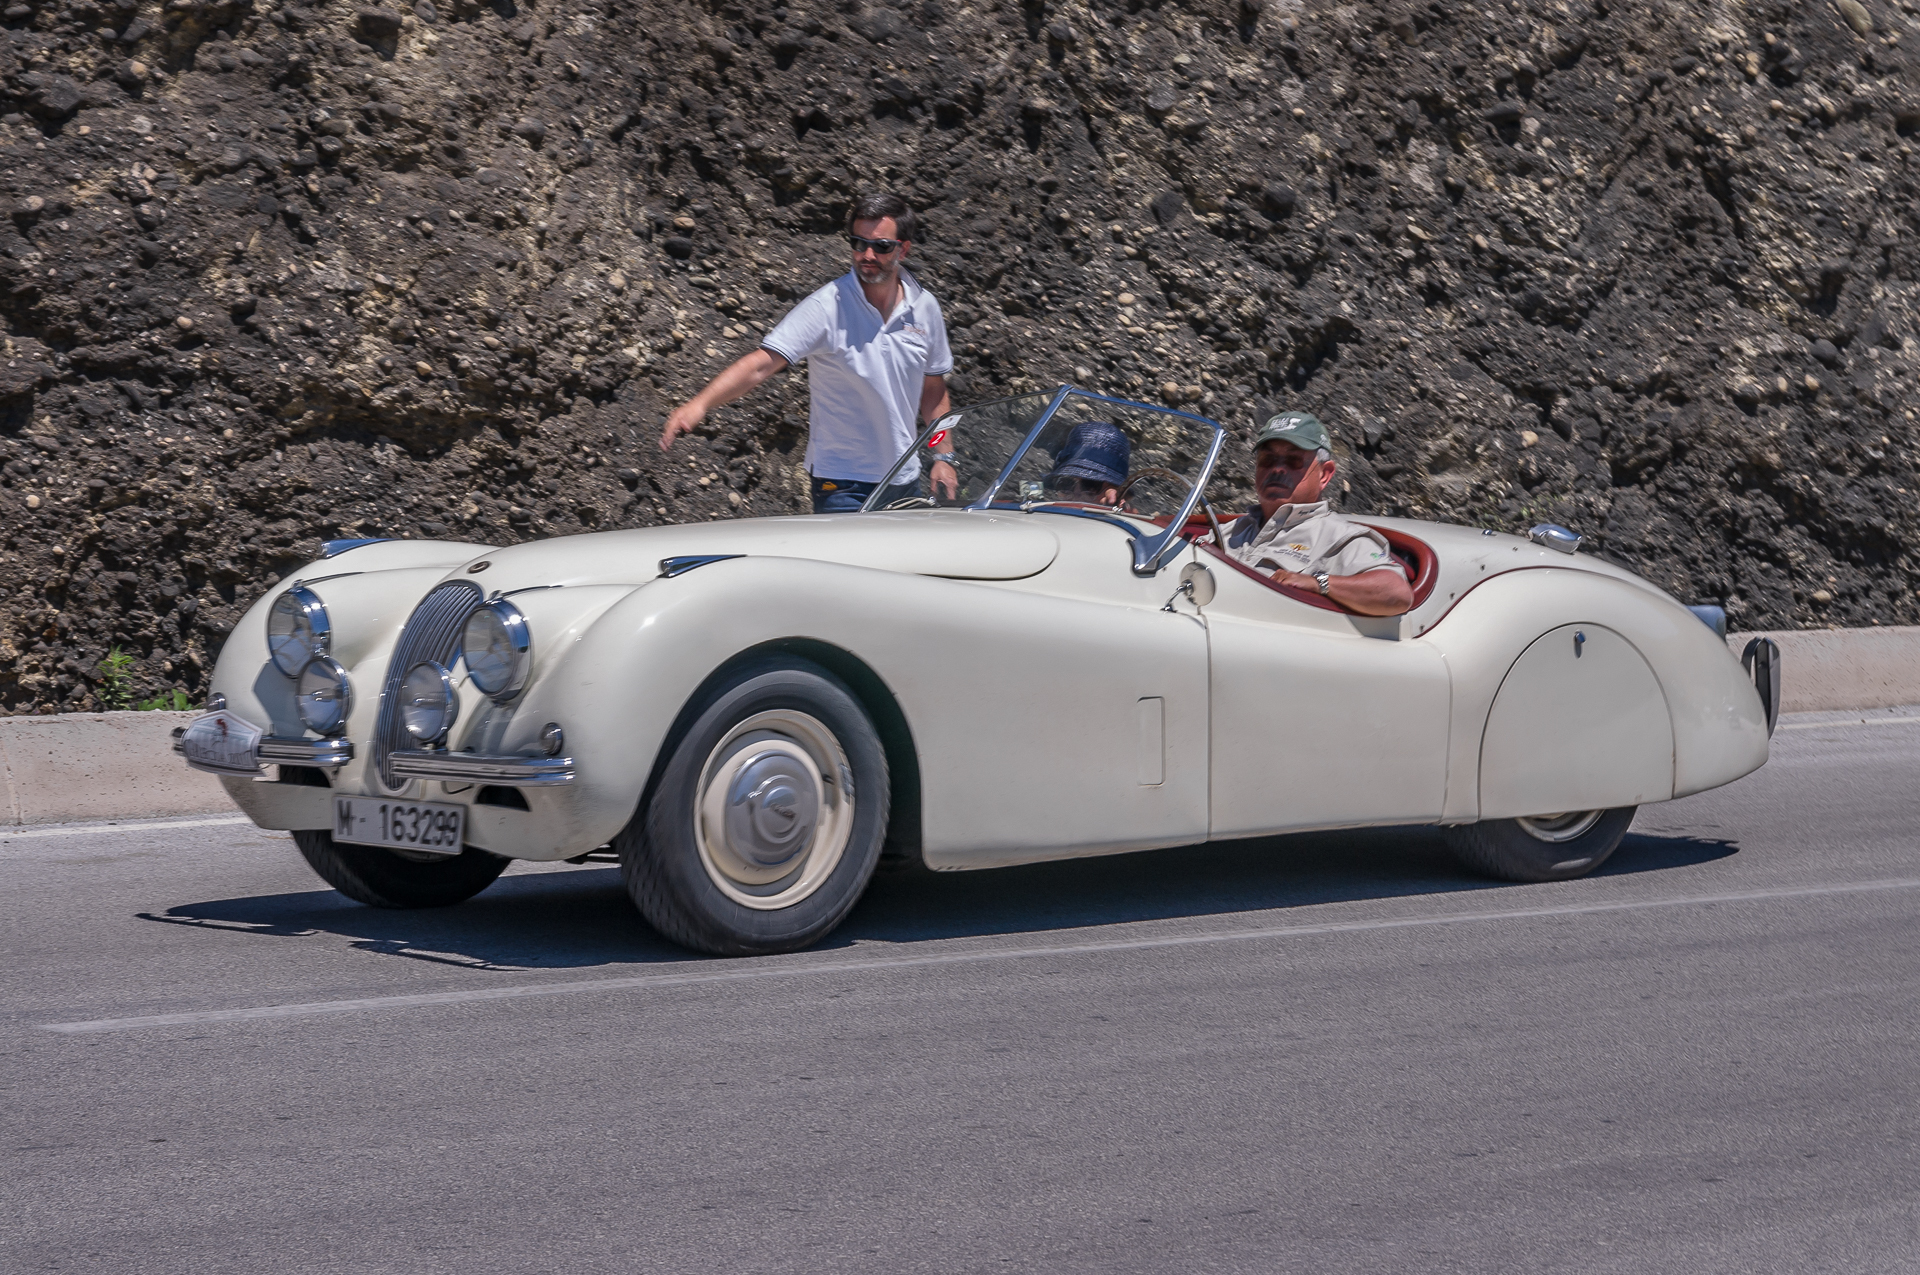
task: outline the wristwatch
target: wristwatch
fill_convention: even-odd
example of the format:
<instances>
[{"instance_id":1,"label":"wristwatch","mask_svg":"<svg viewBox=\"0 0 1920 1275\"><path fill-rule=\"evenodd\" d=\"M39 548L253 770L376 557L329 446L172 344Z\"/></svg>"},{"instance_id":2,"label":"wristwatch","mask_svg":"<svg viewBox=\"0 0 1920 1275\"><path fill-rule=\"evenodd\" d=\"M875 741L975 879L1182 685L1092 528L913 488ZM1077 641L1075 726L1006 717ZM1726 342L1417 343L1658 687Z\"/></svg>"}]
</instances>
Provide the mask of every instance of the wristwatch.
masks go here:
<instances>
[{"instance_id":1,"label":"wristwatch","mask_svg":"<svg viewBox=\"0 0 1920 1275\"><path fill-rule=\"evenodd\" d=\"M944 452L942 453L932 453L930 458L932 462L939 463L943 462L949 465L957 466L956 459L956 453L952 452Z\"/></svg>"},{"instance_id":2,"label":"wristwatch","mask_svg":"<svg viewBox=\"0 0 1920 1275\"><path fill-rule=\"evenodd\" d=\"M1324 572L1315 572L1311 574L1317 585L1318 591L1322 596L1327 596L1329 592L1330 580L1330 575Z\"/></svg>"}]
</instances>

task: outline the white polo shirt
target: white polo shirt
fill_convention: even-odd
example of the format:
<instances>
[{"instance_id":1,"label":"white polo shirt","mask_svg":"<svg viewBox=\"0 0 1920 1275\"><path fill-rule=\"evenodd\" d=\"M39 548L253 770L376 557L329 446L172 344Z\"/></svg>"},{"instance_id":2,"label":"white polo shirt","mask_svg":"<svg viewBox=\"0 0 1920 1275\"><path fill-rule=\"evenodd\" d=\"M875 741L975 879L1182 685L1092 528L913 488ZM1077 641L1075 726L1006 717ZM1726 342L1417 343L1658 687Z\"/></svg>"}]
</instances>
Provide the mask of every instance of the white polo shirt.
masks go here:
<instances>
[{"instance_id":1,"label":"white polo shirt","mask_svg":"<svg viewBox=\"0 0 1920 1275\"><path fill-rule=\"evenodd\" d=\"M924 378L952 371L952 358L939 304L905 269L901 269L902 296L892 315L883 317L866 298L852 270L805 298L761 341L762 346L794 364L808 360L811 395L806 467L815 476L861 482L879 482L914 441ZM917 479L921 465L916 457L898 475L897 482Z\"/></svg>"}]
</instances>

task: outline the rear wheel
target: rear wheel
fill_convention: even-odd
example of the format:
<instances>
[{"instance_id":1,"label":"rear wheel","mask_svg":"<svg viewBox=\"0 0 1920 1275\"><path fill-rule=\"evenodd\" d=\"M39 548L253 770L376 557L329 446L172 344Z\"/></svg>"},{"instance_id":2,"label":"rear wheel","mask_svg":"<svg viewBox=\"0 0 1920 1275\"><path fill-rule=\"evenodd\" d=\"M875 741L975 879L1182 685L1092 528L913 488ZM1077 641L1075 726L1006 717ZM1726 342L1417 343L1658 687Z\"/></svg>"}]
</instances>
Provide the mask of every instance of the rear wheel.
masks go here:
<instances>
[{"instance_id":1,"label":"rear wheel","mask_svg":"<svg viewBox=\"0 0 1920 1275\"><path fill-rule=\"evenodd\" d=\"M433 855L338 842L325 830L298 830L292 834L303 856L320 876L343 895L369 906L388 908L417 908L447 906L465 901L491 884L504 871L510 860L470 846L458 855Z\"/></svg>"},{"instance_id":2,"label":"rear wheel","mask_svg":"<svg viewBox=\"0 0 1920 1275\"><path fill-rule=\"evenodd\" d=\"M1448 845L1458 861L1472 871L1500 879L1523 882L1543 882L1575 879L1597 869L1614 852L1628 829L1637 807L1560 813L1486 821L1446 829Z\"/></svg>"},{"instance_id":3,"label":"rear wheel","mask_svg":"<svg viewBox=\"0 0 1920 1275\"><path fill-rule=\"evenodd\" d=\"M810 662L785 658L750 664L713 692L671 754L651 797L614 842L630 894L646 919L665 936L689 948L726 956L794 951L816 942L846 917L872 876L887 826L889 783L885 750L861 704L838 678Z\"/></svg>"}]
</instances>

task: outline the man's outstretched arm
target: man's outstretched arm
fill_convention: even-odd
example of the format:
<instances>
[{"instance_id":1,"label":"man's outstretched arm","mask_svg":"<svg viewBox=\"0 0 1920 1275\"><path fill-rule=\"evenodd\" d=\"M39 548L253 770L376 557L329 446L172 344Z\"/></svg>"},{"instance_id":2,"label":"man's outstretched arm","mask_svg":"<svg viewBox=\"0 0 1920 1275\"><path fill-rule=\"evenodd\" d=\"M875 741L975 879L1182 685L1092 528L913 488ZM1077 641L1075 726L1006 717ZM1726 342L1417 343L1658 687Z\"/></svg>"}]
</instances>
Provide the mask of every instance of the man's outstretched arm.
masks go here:
<instances>
[{"instance_id":1,"label":"man's outstretched arm","mask_svg":"<svg viewBox=\"0 0 1920 1275\"><path fill-rule=\"evenodd\" d=\"M659 443L663 451L669 450L675 438L691 431L703 420L708 411L739 399L788 366L788 360L763 346L735 361L714 378L699 392L669 416Z\"/></svg>"}]
</instances>

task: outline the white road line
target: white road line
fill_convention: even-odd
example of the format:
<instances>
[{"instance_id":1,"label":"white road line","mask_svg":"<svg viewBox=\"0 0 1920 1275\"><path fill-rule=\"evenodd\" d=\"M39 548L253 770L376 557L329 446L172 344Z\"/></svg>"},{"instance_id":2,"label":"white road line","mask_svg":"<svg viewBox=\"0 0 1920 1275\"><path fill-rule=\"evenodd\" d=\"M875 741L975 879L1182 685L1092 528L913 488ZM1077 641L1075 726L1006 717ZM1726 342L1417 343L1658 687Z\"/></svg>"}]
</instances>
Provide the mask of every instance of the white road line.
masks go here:
<instances>
[{"instance_id":1,"label":"white road line","mask_svg":"<svg viewBox=\"0 0 1920 1275\"><path fill-rule=\"evenodd\" d=\"M1902 717L1871 719L1864 718L1812 723L1789 723L1777 725L1776 730L1797 730L1860 726L1876 726L1920 724L1920 717Z\"/></svg>"},{"instance_id":2,"label":"white road line","mask_svg":"<svg viewBox=\"0 0 1920 1275\"><path fill-rule=\"evenodd\" d=\"M1034 947L992 949L861 960L753 959L690 972L486 988L433 993L42 1024L47 1031L77 1034L274 1019L302 1018L387 1009L405 1009L583 993L629 991L817 975L828 975L1183 947L1197 945L1452 925L1474 922L1589 915L1677 907L1844 895L1920 888L1920 877L1646 900L1312 924Z\"/></svg>"},{"instance_id":3,"label":"white road line","mask_svg":"<svg viewBox=\"0 0 1920 1275\"><path fill-rule=\"evenodd\" d=\"M18 839L71 835L102 834L159 829L188 828L249 823L248 818L242 814L207 819L129 823L107 823L84 826L16 831L0 827L0 842Z\"/></svg>"}]
</instances>

